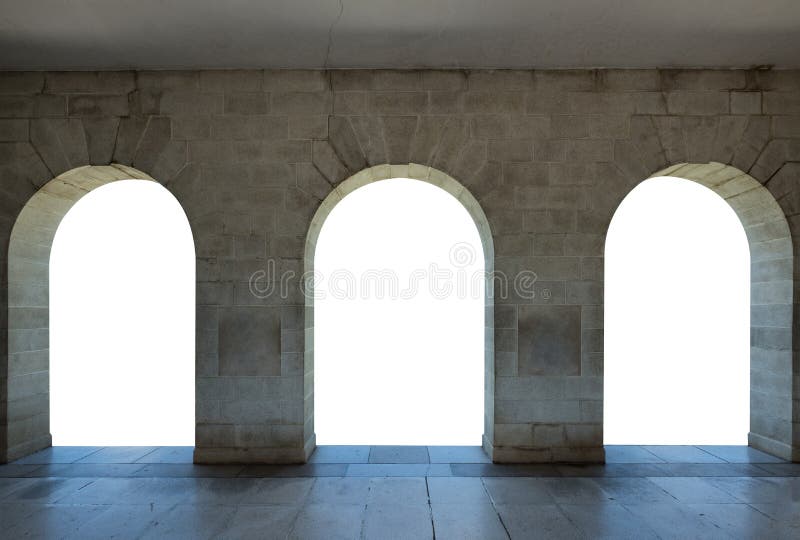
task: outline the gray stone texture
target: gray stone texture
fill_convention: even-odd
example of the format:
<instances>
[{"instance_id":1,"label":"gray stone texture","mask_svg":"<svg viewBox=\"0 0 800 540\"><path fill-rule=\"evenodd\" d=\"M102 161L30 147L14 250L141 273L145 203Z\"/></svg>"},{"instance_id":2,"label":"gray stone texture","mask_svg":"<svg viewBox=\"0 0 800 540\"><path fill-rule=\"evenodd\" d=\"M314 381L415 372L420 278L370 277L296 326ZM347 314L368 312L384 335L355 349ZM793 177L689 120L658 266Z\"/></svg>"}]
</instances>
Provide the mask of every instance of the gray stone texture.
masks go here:
<instances>
[{"instance_id":1,"label":"gray stone texture","mask_svg":"<svg viewBox=\"0 0 800 540\"><path fill-rule=\"evenodd\" d=\"M729 201L747 230L752 256L752 445L784 457L800 458L800 365L795 352L795 252L800 210L800 90L798 73L735 70L365 71L230 70L226 71L58 72L0 73L0 234L7 249L2 272L0 382L0 458L13 459L49 445L45 272L51 240L60 219L82 193L117 178L150 176L167 187L181 203L192 226L197 257L197 460L203 462L304 462L313 449L313 333L297 279L281 294L277 276L286 271L303 272L307 237L318 207L335 204L334 188L366 168L391 163L389 174L409 172L408 162L422 165L414 172L434 182L434 170L449 175L470 191L494 243L491 265L511 278L523 271L535 273L531 296L513 286L497 287L487 329L488 370L484 447L495 461L602 461L603 249L606 229L619 202L642 180L674 164L719 162L739 169L683 167L664 171L703 183ZM49 182L75 167L112 164L124 167L96 175L94 170ZM249 278L261 270L256 295Z\"/></svg>"}]
</instances>

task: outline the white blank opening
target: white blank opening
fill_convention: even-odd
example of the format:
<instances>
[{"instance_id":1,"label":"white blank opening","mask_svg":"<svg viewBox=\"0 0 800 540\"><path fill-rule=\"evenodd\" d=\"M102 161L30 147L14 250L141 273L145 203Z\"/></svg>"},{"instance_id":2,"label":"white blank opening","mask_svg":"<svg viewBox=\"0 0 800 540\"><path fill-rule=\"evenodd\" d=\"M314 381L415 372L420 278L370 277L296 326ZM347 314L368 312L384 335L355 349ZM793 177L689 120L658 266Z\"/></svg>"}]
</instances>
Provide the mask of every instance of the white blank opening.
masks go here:
<instances>
[{"instance_id":1,"label":"white blank opening","mask_svg":"<svg viewBox=\"0 0 800 540\"><path fill-rule=\"evenodd\" d=\"M315 430L318 444L375 444L480 445L483 423L484 321L484 257L477 229L466 209L454 197L436 186L410 179L391 179L367 185L346 196L330 213L320 233L315 254L315 383ZM376 283L383 283L382 295ZM392 292L392 281L399 286Z\"/></svg>"},{"instance_id":2,"label":"white blank opening","mask_svg":"<svg viewBox=\"0 0 800 540\"><path fill-rule=\"evenodd\" d=\"M604 439L606 444L747 444L749 421L749 350L750 262L748 242L743 228L733 209L714 192L694 182L677 178L661 177L644 181L626 197L615 214L609 229L606 246Z\"/></svg>"},{"instance_id":3,"label":"white blank opening","mask_svg":"<svg viewBox=\"0 0 800 540\"><path fill-rule=\"evenodd\" d=\"M79 200L65 216L56 233L50 257L50 421L54 445L194 445L194 250L191 230L181 206L167 190L153 181L125 180L99 187Z\"/></svg>"}]
</instances>

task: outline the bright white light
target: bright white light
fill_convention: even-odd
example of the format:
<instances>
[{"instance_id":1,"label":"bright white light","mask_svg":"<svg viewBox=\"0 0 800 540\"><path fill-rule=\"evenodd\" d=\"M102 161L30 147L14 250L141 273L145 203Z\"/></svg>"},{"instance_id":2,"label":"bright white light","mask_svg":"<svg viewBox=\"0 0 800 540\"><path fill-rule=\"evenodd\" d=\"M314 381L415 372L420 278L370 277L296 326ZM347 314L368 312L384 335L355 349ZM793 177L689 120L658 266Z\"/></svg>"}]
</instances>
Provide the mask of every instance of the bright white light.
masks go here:
<instances>
[{"instance_id":1,"label":"bright white light","mask_svg":"<svg viewBox=\"0 0 800 540\"><path fill-rule=\"evenodd\" d=\"M606 444L746 444L749 422L749 247L743 227L732 208L716 194L693 181L662 177L645 181L625 198L612 220L606 243L604 440Z\"/></svg>"},{"instance_id":2,"label":"bright white light","mask_svg":"<svg viewBox=\"0 0 800 540\"><path fill-rule=\"evenodd\" d=\"M462 204L441 188L416 180L394 179L369 184L346 196L330 213L319 236L315 258L315 271L324 278L316 284L315 292L326 296L315 300L315 429L318 444L423 444L480 445L483 428L484 284L480 277L484 269L482 246L476 226ZM382 299L374 287L367 293L362 279L370 271L393 271L400 287L395 295L387 285ZM451 271L453 292L441 296L430 289L434 273L442 276ZM417 270L419 289L409 298L399 298L408 288ZM389 284L391 274L381 273L381 282Z\"/></svg>"},{"instance_id":3,"label":"bright white light","mask_svg":"<svg viewBox=\"0 0 800 540\"><path fill-rule=\"evenodd\" d=\"M51 429L54 445L194 445L194 248L190 226L180 205L168 191L155 182L128 180L111 183L87 194L66 214L54 238L50 262L50 395Z\"/></svg>"}]
</instances>

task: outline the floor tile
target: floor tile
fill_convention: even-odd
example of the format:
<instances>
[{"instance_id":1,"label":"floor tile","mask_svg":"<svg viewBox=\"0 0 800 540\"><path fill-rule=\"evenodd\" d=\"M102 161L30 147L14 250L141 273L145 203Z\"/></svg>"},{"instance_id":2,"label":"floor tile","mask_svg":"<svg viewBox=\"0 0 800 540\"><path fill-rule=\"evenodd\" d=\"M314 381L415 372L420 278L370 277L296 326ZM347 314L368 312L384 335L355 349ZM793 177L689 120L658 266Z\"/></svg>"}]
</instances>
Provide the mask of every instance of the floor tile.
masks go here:
<instances>
[{"instance_id":1,"label":"floor tile","mask_svg":"<svg viewBox=\"0 0 800 540\"><path fill-rule=\"evenodd\" d=\"M39 510L31 514L14 526L3 531L4 538L61 538L74 535L84 523L108 510L109 506L89 505L42 505Z\"/></svg>"},{"instance_id":2,"label":"floor tile","mask_svg":"<svg viewBox=\"0 0 800 540\"><path fill-rule=\"evenodd\" d=\"M54 503L78 491L92 482L94 479L78 478L36 478L29 484L13 491L4 498L4 501L10 501L36 503Z\"/></svg>"},{"instance_id":3,"label":"floor tile","mask_svg":"<svg viewBox=\"0 0 800 540\"><path fill-rule=\"evenodd\" d=\"M433 539L433 531L431 511L427 503L423 504L409 504L404 501L396 501L387 503L372 503L367 505L364 516L363 531L363 538L370 539L390 538L394 540Z\"/></svg>"},{"instance_id":4,"label":"floor tile","mask_svg":"<svg viewBox=\"0 0 800 540\"><path fill-rule=\"evenodd\" d=\"M478 446L429 446L428 451L431 463L491 463L491 461L484 451L482 447Z\"/></svg>"},{"instance_id":5,"label":"floor tile","mask_svg":"<svg viewBox=\"0 0 800 540\"><path fill-rule=\"evenodd\" d=\"M732 463L708 463L704 464L698 463L665 463L657 466L663 472L662 476L687 477L695 476L700 477L743 476L773 476L759 466L754 464Z\"/></svg>"},{"instance_id":6,"label":"floor tile","mask_svg":"<svg viewBox=\"0 0 800 540\"><path fill-rule=\"evenodd\" d=\"M72 464L51 464L39 466L38 468L30 473L30 477L43 477L47 476L64 477L128 477L133 476L145 466L141 464L107 464L85 463L74 463Z\"/></svg>"},{"instance_id":7,"label":"floor tile","mask_svg":"<svg viewBox=\"0 0 800 540\"><path fill-rule=\"evenodd\" d=\"M703 446L698 446L698 448L730 463L786 463L784 460L761 451L747 446L711 446L705 445Z\"/></svg>"},{"instance_id":8,"label":"floor tile","mask_svg":"<svg viewBox=\"0 0 800 540\"><path fill-rule=\"evenodd\" d=\"M370 480L367 504L391 504L428 505L428 493L425 478L371 478Z\"/></svg>"},{"instance_id":9,"label":"floor tile","mask_svg":"<svg viewBox=\"0 0 800 540\"><path fill-rule=\"evenodd\" d=\"M658 538L655 532L642 520L622 506L616 503L601 503L599 504L559 505L562 511L572 523L579 527L584 534L593 539L602 538L629 538L634 539Z\"/></svg>"},{"instance_id":10,"label":"floor tile","mask_svg":"<svg viewBox=\"0 0 800 540\"><path fill-rule=\"evenodd\" d=\"M691 478L665 477L663 478L651 478L651 481L660 487L680 502L685 503L711 503L715 504L726 503L736 503L741 501L715 486L708 478Z\"/></svg>"},{"instance_id":11,"label":"floor tile","mask_svg":"<svg viewBox=\"0 0 800 540\"><path fill-rule=\"evenodd\" d=\"M749 505L774 520L788 526L800 529L800 496L795 499L766 504L762 503ZM796 537L800 538L800 533Z\"/></svg>"},{"instance_id":12,"label":"floor tile","mask_svg":"<svg viewBox=\"0 0 800 540\"><path fill-rule=\"evenodd\" d=\"M187 480L191 486L186 504L203 505L236 505L243 504L251 495L256 490L258 479L246 478L192 478Z\"/></svg>"},{"instance_id":13,"label":"floor tile","mask_svg":"<svg viewBox=\"0 0 800 540\"><path fill-rule=\"evenodd\" d=\"M189 478L144 478L137 488L128 492L125 496L124 502L127 504L145 504L164 505L189 504L197 480Z\"/></svg>"},{"instance_id":14,"label":"floor tile","mask_svg":"<svg viewBox=\"0 0 800 540\"><path fill-rule=\"evenodd\" d=\"M675 498L658 485L647 478L636 478L620 477L618 478L599 478L593 479L607 495L609 501L613 501L623 504L668 503L675 502Z\"/></svg>"},{"instance_id":15,"label":"floor tile","mask_svg":"<svg viewBox=\"0 0 800 540\"><path fill-rule=\"evenodd\" d=\"M231 520L236 511L236 507L216 505L212 506L188 505L177 505L160 515L156 521L147 529L141 538L146 539L185 538L199 539L204 538L219 538L226 526Z\"/></svg>"},{"instance_id":16,"label":"floor tile","mask_svg":"<svg viewBox=\"0 0 800 540\"><path fill-rule=\"evenodd\" d=\"M15 461L16 464L36 464L65 463L72 463L89 456L102 449L104 447L82 446L53 446L40 451Z\"/></svg>"},{"instance_id":17,"label":"floor tile","mask_svg":"<svg viewBox=\"0 0 800 540\"><path fill-rule=\"evenodd\" d=\"M170 507L154 505L111 505L104 511L79 525L76 531L69 538L73 540L103 540L111 538L123 540L140 538Z\"/></svg>"},{"instance_id":18,"label":"floor tile","mask_svg":"<svg viewBox=\"0 0 800 540\"><path fill-rule=\"evenodd\" d=\"M300 506L282 505L271 505L269 506L246 506L238 507L220 535L221 538L230 539L248 539L259 540L284 539L288 536L300 510Z\"/></svg>"},{"instance_id":19,"label":"floor tile","mask_svg":"<svg viewBox=\"0 0 800 540\"><path fill-rule=\"evenodd\" d=\"M618 463L620 464L590 465L556 465L555 468L558 476L571 477L639 477L662 476L668 476L660 464Z\"/></svg>"},{"instance_id":20,"label":"floor tile","mask_svg":"<svg viewBox=\"0 0 800 540\"><path fill-rule=\"evenodd\" d=\"M81 489L59 500L59 504L94 504L98 505L123 504L129 500L128 496L143 485L146 479L120 478L97 478Z\"/></svg>"},{"instance_id":21,"label":"floor tile","mask_svg":"<svg viewBox=\"0 0 800 540\"><path fill-rule=\"evenodd\" d=\"M552 504L554 500L548 489L544 479L534 478L484 478L483 481L487 491L494 504Z\"/></svg>"},{"instance_id":22,"label":"floor tile","mask_svg":"<svg viewBox=\"0 0 800 540\"><path fill-rule=\"evenodd\" d=\"M780 524L749 505L743 504L688 504L690 510L714 523L722 531L735 538L751 539L767 539L780 538Z\"/></svg>"},{"instance_id":23,"label":"floor tile","mask_svg":"<svg viewBox=\"0 0 800 540\"><path fill-rule=\"evenodd\" d=\"M244 467L238 475L242 477L338 477L346 475L348 464L338 464L310 463L303 465L249 465Z\"/></svg>"},{"instance_id":24,"label":"floor tile","mask_svg":"<svg viewBox=\"0 0 800 540\"><path fill-rule=\"evenodd\" d=\"M320 478L316 479L309 496L309 502L314 503L347 504L357 504L366 505L370 487L371 478L356 478L346 477L344 478Z\"/></svg>"},{"instance_id":25,"label":"floor tile","mask_svg":"<svg viewBox=\"0 0 800 540\"><path fill-rule=\"evenodd\" d=\"M0 478L0 500L4 500L8 498L16 491L27 488L37 483L37 479L31 478Z\"/></svg>"},{"instance_id":26,"label":"floor tile","mask_svg":"<svg viewBox=\"0 0 800 540\"><path fill-rule=\"evenodd\" d=\"M169 446L167 447L159 447L136 460L136 463L155 464L174 464L178 463L185 464L189 464L193 463L193 459L194 447L188 446Z\"/></svg>"},{"instance_id":27,"label":"floor tile","mask_svg":"<svg viewBox=\"0 0 800 540\"><path fill-rule=\"evenodd\" d=\"M630 445L605 445L605 453L606 463L659 463L664 462L664 460L640 446Z\"/></svg>"},{"instance_id":28,"label":"floor tile","mask_svg":"<svg viewBox=\"0 0 800 540\"><path fill-rule=\"evenodd\" d=\"M158 447L132 446L118 446L116 447L104 447L76 461L76 463L111 464L119 464L134 463L143 458L148 454L154 451Z\"/></svg>"},{"instance_id":29,"label":"floor tile","mask_svg":"<svg viewBox=\"0 0 800 540\"><path fill-rule=\"evenodd\" d=\"M238 476L245 468L243 465L203 465L180 463L155 463L145 465L138 469L133 476L140 477L181 477L230 478Z\"/></svg>"},{"instance_id":30,"label":"floor tile","mask_svg":"<svg viewBox=\"0 0 800 540\"><path fill-rule=\"evenodd\" d=\"M488 464L461 464L455 463L450 465L453 476L457 476L504 477L554 477L561 476L555 465L545 464L522 465Z\"/></svg>"},{"instance_id":31,"label":"floor tile","mask_svg":"<svg viewBox=\"0 0 800 540\"><path fill-rule=\"evenodd\" d=\"M427 479L429 498L432 503L463 504L485 504L490 503L490 499L481 479L481 478L456 477L448 478L436 478L432 477Z\"/></svg>"},{"instance_id":32,"label":"floor tile","mask_svg":"<svg viewBox=\"0 0 800 540\"><path fill-rule=\"evenodd\" d=\"M654 531L662 539L684 540L688 538L717 539L729 538L729 536L720 530L708 517L694 511L686 505L682 505L675 502L659 503L625 504L625 508Z\"/></svg>"},{"instance_id":33,"label":"floor tile","mask_svg":"<svg viewBox=\"0 0 800 540\"><path fill-rule=\"evenodd\" d=\"M35 470L40 468L42 465L34 464L5 464L0 466L0 478L9 478L30 476Z\"/></svg>"},{"instance_id":34,"label":"floor tile","mask_svg":"<svg viewBox=\"0 0 800 540\"><path fill-rule=\"evenodd\" d=\"M425 464L430 463L427 446L371 446L368 463L400 464Z\"/></svg>"},{"instance_id":35,"label":"floor tile","mask_svg":"<svg viewBox=\"0 0 800 540\"><path fill-rule=\"evenodd\" d=\"M593 482L591 478L544 478L540 480L557 503L577 504L598 503L607 502L608 496L598 483Z\"/></svg>"},{"instance_id":36,"label":"floor tile","mask_svg":"<svg viewBox=\"0 0 800 540\"><path fill-rule=\"evenodd\" d=\"M252 489L244 493L240 503L245 504L254 504L259 505L272 504L300 505L305 502L316 480L312 478L264 478L262 479L252 479ZM228 479L222 479L222 483L231 481Z\"/></svg>"},{"instance_id":37,"label":"floor tile","mask_svg":"<svg viewBox=\"0 0 800 540\"><path fill-rule=\"evenodd\" d=\"M4 502L0 506L0 523L3 531L7 531L26 519L35 512L42 510L43 506L39 504Z\"/></svg>"},{"instance_id":38,"label":"floor tile","mask_svg":"<svg viewBox=\"0 0 800 540\"><path fill-rule=\"evenodd\" d=\"M652 446L642 446L643 449L655 455L659 458L668 463L725 463L725 460L704 451L697 447L691 446L675 446L665 445L661 446L656 445Z\"/></svg>"},{"instance_id":39,"label":"floor tile","mask_svg":"<svg viewBox=\"0 0 800 540\"><path fill-rule=\"evenodd\" d=\"M443 540L456 539L507 540L508 536L492 504L454 504L432 503L431 508L433 517L434 533L437 540Z\"/></svg>"},{"instance_id":40,"label":"floor tile","mask_svg":"<svg viewBox=\"0 0 800 540\"><path fill-rule=\"evenodd\" d=\"M379 477L383 476L394 477L413 477L436 476L452 476L450 466L446 464L352 464L347 467L347 476L358 477Z\"/></svg>"},{"instance_id":41,"label":"floor tile","mask_svg":"<svg viewBox=\"0 0 800 540\"><path fill-rule=\"evenodd\" d=\"M800 500L800 478L717 478L709 479L711 484L734 497L740 502L751 503L775 503L794 500Z\"/></svg>"},{"instance_id":42,"label":"floor tile","mask_svg":"<svg viewBox=\"0 0 800 540\"><path fill-rule=\"evenodd\" d=\"M317 446L314 452L310 458L308 463L367 463L369 459L370 446L352 446L336 445L324 446Z\"/></svg>"},{"instance_id":43,"label":"floor tile","mask_svg":"<svg viewBox=\"0 0 800 540\"><path fill-rule=\"evenodd\" d=\"M345 539L350 540L360 538L361 528L365 510L365 504L345 504L313 503L304 506L298 515L289 538L301 540L332 540Z\"/></svg>"},{"instance_id":44,"label":"floor tile","mask_svg":"<svg viewBox=\"0 0 800 540\"><path fill-rule=\"evenodd\" d=\"M796 477L800 476L800 463L782 463L780 464L760 464L756 465L757 468L763 470L769 474L775 476L779 476Z\"/></svg>"},{"instance_id":45,"label":"floor tile","mask_svg":"<svg viewBox=\"0 0 800 540\"><path fill-rule=\"evenodd\" d=\"M553 539L566 540L590 538L582 533L580 529L571 522L567 518L556 505L532 505L509 504L495 506L512 540L516 539L545 540Z\"/></svg>"}]
</instances>

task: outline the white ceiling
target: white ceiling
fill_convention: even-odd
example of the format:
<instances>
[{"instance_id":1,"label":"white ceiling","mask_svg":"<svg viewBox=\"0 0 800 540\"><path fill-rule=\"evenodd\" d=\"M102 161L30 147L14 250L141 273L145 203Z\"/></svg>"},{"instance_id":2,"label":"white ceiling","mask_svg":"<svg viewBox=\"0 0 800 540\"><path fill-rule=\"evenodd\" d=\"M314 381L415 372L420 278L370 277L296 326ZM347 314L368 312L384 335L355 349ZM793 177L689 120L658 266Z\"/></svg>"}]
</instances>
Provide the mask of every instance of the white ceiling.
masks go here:
<instances>
[{"instance_id":1,"label":"white ceiling","mask_svg":"<svg viewBox=\"0 0 800 540\"><path fill-rule=\"evenodd\" d=\"M779 68L800 68L800 0L81 0L0 0L0 69L176 68L253 67L298 68L526 67L547 68L588 67L744 67L771 64Z\"/></svg>"}]
</instances>

